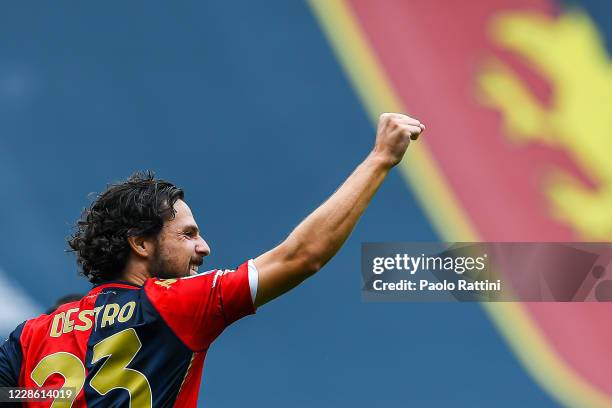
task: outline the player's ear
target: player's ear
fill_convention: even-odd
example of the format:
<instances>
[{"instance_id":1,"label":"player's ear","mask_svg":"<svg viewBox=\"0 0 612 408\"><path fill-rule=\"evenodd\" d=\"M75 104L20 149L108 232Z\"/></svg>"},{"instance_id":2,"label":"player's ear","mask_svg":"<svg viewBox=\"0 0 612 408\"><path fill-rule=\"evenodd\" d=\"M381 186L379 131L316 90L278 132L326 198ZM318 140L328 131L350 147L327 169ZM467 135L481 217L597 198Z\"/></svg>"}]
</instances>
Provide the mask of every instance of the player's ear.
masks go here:
<instances>
[{"instance_id":1,"label":"player's ear","mask_svg":"<svg viewBox=\"0 0 612 408\"><path fill-rule=\"evenodd\" d=\"M142 236L128 236L127 240L132 250L138 255L145 258L152 256L155 250L154 246L153 241Z\"/></svg>"}]
</instances>

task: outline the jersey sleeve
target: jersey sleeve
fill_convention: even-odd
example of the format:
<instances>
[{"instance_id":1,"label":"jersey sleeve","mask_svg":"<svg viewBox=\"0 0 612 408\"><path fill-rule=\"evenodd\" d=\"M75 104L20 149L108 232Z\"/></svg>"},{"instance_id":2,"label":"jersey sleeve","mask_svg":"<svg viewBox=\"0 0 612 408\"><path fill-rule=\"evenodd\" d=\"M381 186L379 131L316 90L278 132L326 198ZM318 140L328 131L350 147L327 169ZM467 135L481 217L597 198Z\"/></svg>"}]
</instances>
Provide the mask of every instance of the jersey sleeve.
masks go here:
<instances>
[{"instance_id":1,"label":"jersey sleeve","mask_svg":"<svg viewBox=\"0 0 612 408\"><path fill-rule=\"evenodd\" d=\"M0 387L17 387L23 358L23 354L20 342L21 335L25 322L20 325L12 332L7 340L0 347Z\"/></svg>"},{"instance_id":2,"label":"jersey sleeve","mask_svg":"<svg viewBox=\"0 0 612 408\"><path fill-rule=\"evenodd\" d=\"M255 313L254 295L252 291L253 275L256 270L253 261L247 261L235 270L213 270L189 277L177 279L149 279L146 283L144 289L146 296L152 305L161 316L164 321L187 346L194 351L201 351L207 349L214 339L230 324L247 315Z\"/></svg>"}]
</instances>

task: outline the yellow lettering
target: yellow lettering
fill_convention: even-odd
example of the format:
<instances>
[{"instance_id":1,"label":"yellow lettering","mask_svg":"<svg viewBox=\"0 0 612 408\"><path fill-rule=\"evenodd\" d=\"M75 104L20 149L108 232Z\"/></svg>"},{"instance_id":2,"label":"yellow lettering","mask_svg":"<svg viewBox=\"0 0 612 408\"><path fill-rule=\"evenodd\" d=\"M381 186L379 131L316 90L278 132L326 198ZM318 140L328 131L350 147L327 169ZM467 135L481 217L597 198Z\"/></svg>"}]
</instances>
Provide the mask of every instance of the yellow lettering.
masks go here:
<instances>
[{"instance_id":1,"label":"yellow lettering","mask_svg":"<svg viewBox=\"0 0 612 408\"><path fill-rule=\"evenodd\" d=\"M75 308L67 310L65 315L63 329L63 333L68 333L72 331L74 327L74 321L70 319L70 317L73 313L78 311L80 309L76 308Z\"/></svg>"},{"instance_id":2,"label":"yellow lettering","mask_svg":"<svg viewBox=\"0 0 612 408\"><path fill-rule=\"evenodd\" d=\"M65 313L63 312L55 315L52 323L51 328L50 336L53 337L57 337L61 336L62 333L61 328L63 326L64 318Z\"/></svg>"},{"instance_id":3,"label":"yellow lettering","mask_svg":"<svg viewBox=\"0 0 612 408\"><path fill-rule=\"evenodd\" d=\"M153 282L156 284L164 287L168 289L171 285L177 281L177 279L163 279L165 280L160 280Z\"/></svg>"},{"instance_id":4,"label":"yellow lettering","mask_svg":"<svg viewBox=\"0 0 612 408\"><path fill-rule=\"evenodd\" d=\"M92 365L107 357L99 370L90 381L90 386L100 394L105 395L115 389L127 390L130 398L129 407L152 408L152 393L149 381L144 374L127 366L142 347L141 343L134 329L129 328L104 339L93 347Z\"/></svg>"},{"instance_id":5,"label":"yellow lettering","mask_svg":"<svg viewBox=\"0 0 612 408\"><path fill-rule=\"evenodd\" d=\"M47 356L42 359L31 372L30 377L41 388L48 378L55 373L60 374L65 380L63 387L67 389L73 388L73 392L69 395L67 399L59 400L54 400L51 405L51 408L70 408L74 400L81 390L86 379L85 368L81 360L71 353L63 352L58 352Z\"/></svg>"},{"instance_id":6,"label":"yellow lettering","mask_svg":"<svg viewBox=\"0 0 612 408\"><path fill-rule=\"evenodd\" d=\"M107 324L109 325L113 324L118 314L120 309L118 304L112 303L111 304L107 304L104 309L102 316L101 327L105 327Z\"/></svg>"},{"instance_id":7,"label":"yellow lettering","mask_svg":"<svg viewBox=\"0 0 612 408\"><path fill-rule=\"evenodd\" d=\"M120 312L118 318L117 317L118 322L127 322L132 316L136 305L134 301L131 301L127 303L122 307Z\"/></svg>"},{"instance_id":8,"label":"yellow lettering","mask_svg":"<svg viewBox=\"0 0 612 408\"><path fill-rule=\"evenodd\" d=\"M104 306L99 306L95 308L94 307L95 322L96 328L97 326L98 316L100 311L103 307Z\"/></svg>"},{"instance_id":9,"label":"yellow lettering","mask_svg":"<svg viewBox=\"0 0 612 408\"><path fill-rule=\"evenodd\" d=\"M85 331L89 330L92 326L92 321L91 319L95 311L91 310L83 310L78 313L78 318L80 322L84 323L84 325L75 326L74 329L80 331Z\"/></svg>"}]
</instances>

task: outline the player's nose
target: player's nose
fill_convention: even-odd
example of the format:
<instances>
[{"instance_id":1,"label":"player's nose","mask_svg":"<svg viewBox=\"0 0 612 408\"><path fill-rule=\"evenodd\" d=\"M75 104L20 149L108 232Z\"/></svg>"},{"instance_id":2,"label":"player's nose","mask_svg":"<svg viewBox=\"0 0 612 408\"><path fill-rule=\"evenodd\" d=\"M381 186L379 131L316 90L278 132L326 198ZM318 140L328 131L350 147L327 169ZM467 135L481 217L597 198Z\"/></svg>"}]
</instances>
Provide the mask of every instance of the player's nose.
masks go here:
<instances>
[{"instance_id":1,"label":"player's nose","mask_svg":"<svg viewBox=\"0 0 612 408\"><path fill-rule=\"evenodd\" d=\"M195 250L198 255L202 256L206 256L210 254L210 248L206 241L202 238L200 238L198 243L196 245Z\"/></svg>"}]
</instances>

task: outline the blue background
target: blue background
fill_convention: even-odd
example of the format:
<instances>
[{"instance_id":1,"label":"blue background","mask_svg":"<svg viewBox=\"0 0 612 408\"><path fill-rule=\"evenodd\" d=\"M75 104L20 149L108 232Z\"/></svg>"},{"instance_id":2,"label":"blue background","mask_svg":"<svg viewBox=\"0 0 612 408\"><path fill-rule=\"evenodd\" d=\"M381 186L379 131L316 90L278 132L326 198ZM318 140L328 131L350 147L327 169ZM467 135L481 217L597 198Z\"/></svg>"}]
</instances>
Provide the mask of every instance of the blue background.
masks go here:
<instances>
[{"instance_id":1,"label":"blue background","mask_svg":"<svg viewBox=\"0 0 612 408\"><path fill-rule=\"evenodd\" d=\"M325 200L367 154L373 142L373 128L306 3L281 1L251 2L245 0L228 2L50 3L1 5L0 26L0 268L44 309L65 293L89 290L86 280L78 276L73 255L66 253L65 239L81 210L91 202L88 193L103 191L107 183L127 178L134 170L150 169L181 186L212 251L204 267L232 267L277 245L312 209ZM344 248L320 273L289 294L261 308L256 317L247 318L226 331L207 356L200 404L209 407L354 407L525 406L557 406L526 374L478 304L364 304L360 300L359 243L367 241L430 241L438 239L397 170L390 175ZM584 3L609 39L612 31L602 23L611 15L610 6L593 1Z\"/></svg>"}]
</instances>

